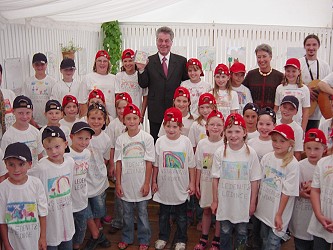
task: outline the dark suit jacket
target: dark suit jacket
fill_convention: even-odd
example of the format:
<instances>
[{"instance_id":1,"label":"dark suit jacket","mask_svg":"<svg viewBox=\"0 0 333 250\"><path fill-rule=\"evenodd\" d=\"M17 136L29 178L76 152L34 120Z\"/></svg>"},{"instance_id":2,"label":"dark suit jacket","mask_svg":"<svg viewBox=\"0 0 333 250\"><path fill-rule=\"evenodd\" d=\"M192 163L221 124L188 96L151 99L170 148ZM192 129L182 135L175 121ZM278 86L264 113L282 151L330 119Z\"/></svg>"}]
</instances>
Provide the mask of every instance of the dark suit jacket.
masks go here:
<instances>
[{"instance_id":1,"label":"dark suit jacket","mask_svg":"<svg viewBox=\"0 0 333 250\"><path fill-rule=\"evenodd\" d=\"M160 59L159 58L158 53L157 53L149 57L149 62L146 67L143 73L138 75L139 85L143 88L148 87L148 118L150 122L158 123L162 123L165 110L173 105L173 97L175 89L180 86L181 82L188 79L188 76L186 66L187 60L182 56L176 54L170 53L170 56L168 68L168 77L165 76Z\"/></svg>"}]
</instances>

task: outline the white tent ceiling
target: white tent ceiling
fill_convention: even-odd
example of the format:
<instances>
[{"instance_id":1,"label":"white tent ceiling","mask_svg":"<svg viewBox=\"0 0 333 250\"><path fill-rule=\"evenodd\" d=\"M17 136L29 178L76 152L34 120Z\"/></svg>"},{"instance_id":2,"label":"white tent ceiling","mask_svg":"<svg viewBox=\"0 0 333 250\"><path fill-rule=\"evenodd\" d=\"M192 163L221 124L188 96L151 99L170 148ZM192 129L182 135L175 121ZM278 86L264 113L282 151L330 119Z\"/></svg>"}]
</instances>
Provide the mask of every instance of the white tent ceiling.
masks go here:
<instances>
[{"instance_id":1,"label":"white tent ceiling","mask_svg":"<svg viewBox=\"0 0 333 250\"><path fill-rule=\"evenodd\" d=\"M157 22L212 23L256 24L298 26L321 27L332 27L332 0L281 0L277 1L271 0L208 0L204 1L200 0L93 0L0 0L0 22L20 22L37 18L47 18L55 21L95 23L100 23L113 20L118 20L121 22Z\"/></svg>"}]
</instances>

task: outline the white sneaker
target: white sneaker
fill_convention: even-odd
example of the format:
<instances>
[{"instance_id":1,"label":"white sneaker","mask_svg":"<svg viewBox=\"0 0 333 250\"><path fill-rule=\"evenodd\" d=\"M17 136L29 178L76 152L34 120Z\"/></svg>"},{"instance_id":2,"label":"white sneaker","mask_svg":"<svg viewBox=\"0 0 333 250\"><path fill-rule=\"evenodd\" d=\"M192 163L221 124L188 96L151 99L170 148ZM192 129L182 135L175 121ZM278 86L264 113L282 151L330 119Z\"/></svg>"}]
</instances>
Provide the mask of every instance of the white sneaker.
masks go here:
<instances>
[{"instance_id":1,"label":"white sneaker","mask_svg":"<svg viewBox=\"0 0 333 250\"><path fill-rule=\"evenodd\" d=\"M164 249L167 243L166 241L159 239L156 241L155 242L155 249L160 250Z\"/></svg>"},{"instance_id":2,"label":"white sneaker","mask_svg":"<svg viewBox=\"0 0 333 250\"><path fill-rule=\"evenodd\" d=\"M186 244L181 242L179 242L175 244L175 248L173 249L178 250L185 250L186 248Z\"/></svg>"}]
</instances>

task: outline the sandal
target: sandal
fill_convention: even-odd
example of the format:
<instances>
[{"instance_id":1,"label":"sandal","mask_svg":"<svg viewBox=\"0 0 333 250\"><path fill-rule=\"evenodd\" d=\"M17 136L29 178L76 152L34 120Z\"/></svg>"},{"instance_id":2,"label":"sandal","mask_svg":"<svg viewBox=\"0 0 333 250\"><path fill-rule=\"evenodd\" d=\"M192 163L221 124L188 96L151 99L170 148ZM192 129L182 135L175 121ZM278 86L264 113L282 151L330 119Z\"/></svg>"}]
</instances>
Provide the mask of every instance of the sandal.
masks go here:
<instances>
[{"instance_id":1,"label":"sandal","mask_svg":"<svg viewBox=\"0 0 333 250\"><path fill-rule=\"evenodd\" d=\"M118 246L118 249L123 250L124 250L130 245L124 242L119 242L117 246Z\"/></svg>"},{"instance_id":2,"label":"sandal","mask_svg":"<svg viewBox=\"0 0 333 250\"><path fill-rule=\"evenodd\" d=\"M145 244L140 244L139 246L139 250L147 250L149 247L149 245Z\"/></svg>"},{"instance_id":3,"label":"sandal","mask_svg":"<svg viewBox=\"0 0 333 250\"><path fill-rule=\"evenodd\" d=\"M219 250L220 248L220 242L214 241L212 241L211 244L211 246L209 250Z\"/></svg>"},{"instance_id":4,"label":"sandal","mask_svg":"<svg viewBox=\"0 0 333 250\"><path fill-rule=\"evenodd\" d=\"M208 241L208 240L201 238L200 238L199 242L196 246L195 244L194 250L203 250L207 247Z\"/></svg>"}]
</instances>

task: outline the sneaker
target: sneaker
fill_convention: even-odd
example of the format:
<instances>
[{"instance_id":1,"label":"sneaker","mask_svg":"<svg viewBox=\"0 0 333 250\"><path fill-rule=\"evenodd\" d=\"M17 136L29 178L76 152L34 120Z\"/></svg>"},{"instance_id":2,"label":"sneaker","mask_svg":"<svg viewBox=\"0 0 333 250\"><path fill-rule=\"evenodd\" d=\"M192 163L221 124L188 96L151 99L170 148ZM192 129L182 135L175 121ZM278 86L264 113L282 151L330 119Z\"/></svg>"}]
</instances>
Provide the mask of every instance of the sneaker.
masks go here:
<instances>
[{"instance_id":1,"label":"sneaker","mask_svg":"<svg viewBox=\"0 0 333 250\"><path fill-rule=\"evenodd\" d=\"M85 250L94 250L102 239L103 233L100 233L98 238L97 239L93 239L92 237L88 240L86 245L84 249Z\"/></svg>"},{"instance_id":2,"label":"sneaker","mask_svg":"<svg viewBox=\"0 0 333 250\"><path fill-rule=\"evenodd\" d=\"M111 224L112 220L112 217L108 215L104 216L102 219L102 223L105 224L109 224L107 225Z\"/></svg>"},{"instance_id":3,"label":"sneaker","mask_svg":"<svg viewBox=\"0 0 333 250\"><path fill-rule=\"evenodd\" d=\"M156 241L155 242L155 249L160 250L164 249L167 243L166 241L159 239Z\"/></svg>"},{"instance_id":4,"label":"sneaker","mask_svg":"<svg viewBox=\"0 0 333 250\"><path fill-rule=\"evenodd\" d=\"M178 250L185 250L186 248L186 244L181 242L179 242L175 244L175 248L173 249Z\"/></svg>"}]
</instances>

